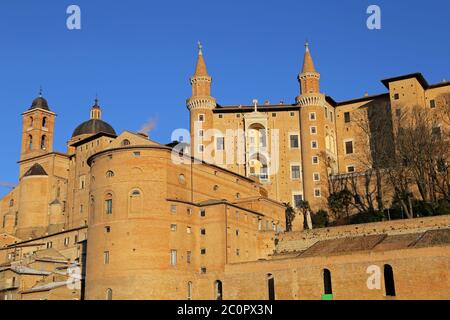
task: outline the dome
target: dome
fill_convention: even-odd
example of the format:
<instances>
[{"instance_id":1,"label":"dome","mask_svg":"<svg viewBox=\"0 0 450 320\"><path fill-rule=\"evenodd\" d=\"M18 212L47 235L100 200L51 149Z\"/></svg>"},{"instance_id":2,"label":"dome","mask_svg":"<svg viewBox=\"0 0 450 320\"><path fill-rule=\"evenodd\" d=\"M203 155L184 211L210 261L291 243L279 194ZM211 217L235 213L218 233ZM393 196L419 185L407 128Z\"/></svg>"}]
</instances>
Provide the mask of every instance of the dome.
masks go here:
<instances>
[{"instance_id":1,"label":"dome","mask_svg":"<svg viewBox=\"0 0 450 320\"><path fill-rule=\"evenodd\" d=\"M38 109L38 108L43 109L49 111L50 111L47 100L45 99L41 96L39 96L39 97L34 100L33 99L32 105L29 109L29 110Z\"/></svg>"},{"instance_id":2,"label":"dome","mask_svg":"<svg viewBox=\"0 0 450 320\"><path fill-rule=\"evenodd\" d=\"M99 119L91 119L81 124L75 129L73 133L72 138L80 135L89 134L96 134L101 132L104 133L117 136L116 135L116 133L112 126L107 123L106 122Z\"/></svg>"}]
</instances>

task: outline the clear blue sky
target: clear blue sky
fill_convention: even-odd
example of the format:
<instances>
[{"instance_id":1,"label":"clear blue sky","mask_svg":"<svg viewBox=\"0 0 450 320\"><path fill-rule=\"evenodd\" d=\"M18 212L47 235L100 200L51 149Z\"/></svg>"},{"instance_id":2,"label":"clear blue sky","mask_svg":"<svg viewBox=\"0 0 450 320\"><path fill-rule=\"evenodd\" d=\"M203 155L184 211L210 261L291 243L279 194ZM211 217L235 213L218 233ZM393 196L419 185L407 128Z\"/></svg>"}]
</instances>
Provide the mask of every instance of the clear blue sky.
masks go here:
<instances>
[{"instance_id":1,"label":"clear blue sky","mask_svg":"<svg viewBox=\"0 0 450 320\"><path fill-rule=\"evenodd\" d=\"M109 0L0 0L0 85L2 152L0 159L0 182L17 182L21 132L21 113L29 107L41 85L52 109L58 114L55 141L56 151L64 151L74 128L89 117L89 109L97 92L103 109L103 118L114 126L118 133L126 129L137 131L147 119L157 119L157 127L151 134L152 138L163 143L169 142L172 129L188 127L188 114L184 101L190 94L189 78L194 70L198 39L203 42L206 61L213 80L213 94L221 104L250 103L252 99L293 102L298 92L297 76L302 62L305 38L309 39L314 61L322 76L322 91L339 101L362 96L365 91L374 94L386 91L379 81L384 78L419 71L432 83L450 78L450 2L446 0L413 1L319 0L314 1L192 0L187 1ZM69 31L66 27L66 9L71 4L80 5L82 12L82 31ZM382 30L371 31L366 28L366 9L371 4L380 5L382 12ZM6 188L0 186L0 195L8 192Z\"/></svg>"}]
</instances>

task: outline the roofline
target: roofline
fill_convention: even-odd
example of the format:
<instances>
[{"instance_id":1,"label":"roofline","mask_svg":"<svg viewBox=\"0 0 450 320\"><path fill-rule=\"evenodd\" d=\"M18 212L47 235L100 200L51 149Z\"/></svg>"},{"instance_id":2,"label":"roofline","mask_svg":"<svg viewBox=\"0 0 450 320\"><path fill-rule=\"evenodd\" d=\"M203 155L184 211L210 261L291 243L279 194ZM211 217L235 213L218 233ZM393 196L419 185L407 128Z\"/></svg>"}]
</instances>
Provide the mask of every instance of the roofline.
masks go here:
<instances>
[{"instance_id":1,"label":"roofline","mask_svg":"<svg viewBox=\"0 0 450 320\"><path fill-rule=\"evenodd\" d=\"M213 109L213 113L228 113L239 112L243 113L254 112L256 107L247 105L248 106L236 105L232 105L230 106L219 106ZM257 107L259 112L260 111L278 111L299 110L301 106L294 104L278 104L276 105L260 105Z\"/></svg>"},{"instance_id":2,"label":"roofline","mask_svg":"<svg viewBox=\"0 0 450 320\"><path fill-rule=\"evenodd\" d=\"M64 153L58 152L52 152L48 153L40 155L30 158L29 158L22 160L17 161L18 165L19 164L29 161L34 160L51 155L57 155L68 158L70 157L69 155Z\"/></svg>"},{"instance_id":3,"label":"roofline","mask_svg":"<svg viewBox=\"0 0 450 320\"><path fill-rule=\"evenodd\" d=\"M56 113L49 110L47 110L40 108L34 108L29 110L28 110L22 113L21 115L25 115L29 113L33 112L37 110L45 112L50 114L53 115L57 116L57 114Z\"/></svg>"},{"instance_id":4,"label":"roofline","mask_svg":"<svg viewBox=\"0 0 450 320\"><path fill-rule=\"evenodd\" d=\"M348 100L337 102L330 96L326 96L326 101L332 105L332 106L337 107L354 103L368 101L373 100L379 98L385 97L389 97L389 93L381 93L383 94L379 94L368 96L366 96L349 100Z\"/></svg>"},{"instance_id":5,"label":"roofline","mask_svg":"<svg viewBox=\"0 0 450 320\"><path fill-rule=\"evenodd\" d=\"M86 229L89 227L87 226L81 226L83 227L79 227L51 234L28 240L23 241L19 242L0 248L0 250L10 249L21 245L30 243L31 242L47 238L63 234L69 232L77 231L79 230Z\"/></svg>"},{"instance_id":6,"label":"roofline","mask_svg":"<svg viewBox=\"0 0 450 320\"><path fill-rule=\"evenodd\" d=\"M68 145L76 147L80 145L96 139L102 136L107 136L113 138L119 137L117 136L119 135L115 135L104 132L99 132L95 134L80 140L78 140Z\"/></svg>"},{"instance_id":7,"label":"roofline","mask_svg":"<svg viewBox=\"0 0 450 320\"><path fill-rule=\"evenodd\" d=\"M94 158L98 156L112 152L127 150L140 149L156 149L170 151L170 152L174 149L168 146L162 145L133 145L135 146L117 147L118 148L105 149L96 153L92 155L87 159L86 163L90 166ZM239 178L247 181L262 187L264 186L258 182L229 170L213 164L204 161L191 156L184 155L182 156L186 158L190 158L190 161L194 162L196 161L200 163L214 168L231 174Z\"/></svg>"},{"instance_id":8,"label":"roofline","mask_svg":"<svg viewBox=\"0 0 450 320\"><path fill-rule=\"evenodd\" d=\"M403 80L411 78L416 78L423 88L428 88L429 86L428 82L426 80L422 74L423 73L417 72L415 73L407 74L390 78L387 78L380 81L385 85L385 86L388 90L389 88L389 83L392 82Z\"/></svg>"}]
</instances>

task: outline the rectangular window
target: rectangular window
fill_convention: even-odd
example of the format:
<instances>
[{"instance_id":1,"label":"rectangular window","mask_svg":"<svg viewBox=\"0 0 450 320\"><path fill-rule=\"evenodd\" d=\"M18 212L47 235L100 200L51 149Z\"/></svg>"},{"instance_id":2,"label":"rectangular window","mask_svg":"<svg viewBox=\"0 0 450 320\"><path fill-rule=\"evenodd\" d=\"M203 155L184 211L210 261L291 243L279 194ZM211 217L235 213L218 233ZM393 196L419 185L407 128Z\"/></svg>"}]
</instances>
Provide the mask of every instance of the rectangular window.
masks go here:
<instances>
[{"instance_id":1,"label":"rectangular window","mask_svg":"<svg viewBox=\"0 0 450 320\"><path fill-rule=\"evenodd\" d=\"M353 141L346 141L345 144L345 153L348 154L353 154L354 150L353 145Z\"/></svg>"},{"instance_id":2,"label":"rectangular window","mask_svg":"<svg viewBox=\"0 0 450 320\"><path fill-rule=\"evenodd\" d=\"M290 116L293 117L295 116L295 113L294 112L290 112Z\"/></svg>"},{"instance_id":3,"label":"rectangular window","mask_svg":"<svg viewBox=\"0 0 450 320\"><path fill-rule=\"evenodd\" d=\"M309 115L309 120L311 121L315 121L316 119L316 113L314 112L310 112Z\"/></svg>"},{"instance_id":4,"label":"rectangular window","mask_svg":"<svg viewBox=\"0 0 450 320\"><path fill-rule=\"evenodd\" d=\"M106 200L105 201L105 208L106 214L110 215L111 214L113 213L113 204L112 199L108 199Z\"/></svg>"},{"instance_id":5,"label":"rectangular window","mask_svg":"<svg viewBox=\"0 0 450 320\"><path fill-rule=\"evenodd\" d=\"M321 197L321 190L320 188L316 188L315 190L314 188L314 196L317 198Z\"/></svg>"},{"instance_id":6,"label":"rectangular window","mask_svg":"<svg viewBox=\"0 0 450 320\"><path fill-rule=\"evenodd\" d=\"M192 253L191 251L187 251L186 256L186 260L188 264L190 264L192 260Z\"/></svg>"},{"instance_id":7,"label":"rectangular window","mask_svg":"<svg viewBox=\"0 0 450 320\"><path fill-rule=\"evenodd\" d=\"M71 238L65 238L64 241L64 246L68 247L67 246L69 245L70 239Z\"/></svg>"},{"instance_id":8,"label":"rectangular window","mask_svg":"<svg viewBox=\"0 0 450 320\"><path fill-rule=\"evenodd\" d=\"M300 166L298 165L292 165L291 168L291 176L292 180L299 180L300 178Z\"/></svg>"},{"instance_id":9,"label":"rectangular window","mask_svg":"<svg viewBox=\"0 0 450 320\"><path fill-rule=\"evenodd\" d=\"M295 208L301 207L300 206L302 203L303 199L303 195L299 193L298 194L294 194L293 197L293 203Z\"/></svg>"},{"instance_id":10,"label":"rectangular window","mask_svg":"<svg viewBox=\"0 0 450 320\"><path fill-rule=\"evenodd\" d=\"M276 113L272 113L272 117L276 117L278 115Z\"/></svg>"},{"instance_id":11,"label":"rectangular window","mask_svg":"<svg viewBox=\"0 0 450 320\"><path fill-rule=\"evenodd\" d=\"M220 114L218 115L219 119L222 119L224 117L222 116L224 115Z\"/></svg>"},{"instance_id":12,"label":"rectangular window","mask_svg":"<svg viewBox=\"0 0 450 320\"><path fill-rule=\"evenodd\" d=\"M205 209L201 209L200 212L200 217L205 217L206 215L206 210Z\"/></svg>"},{"instance_id":13,"label":"rectangular window","mask_svg":"<svg viewBox=\"0 0 450 320\"><path fill-rule=\"evenodd\" d=\"M177 262L177 250L171 250L170 253L170 260L171 266L176 266Z\"/></svg>"},{"instance_id":14,"label":"rectangular window","mask_svg":"<svg viewBox=\"0 0 450 320\"><path fill-rule=\"evenodd\" d=\"M80 176L80 186L79 184L80 189L84 189L85 187L85 176Z\"/></svg>"},{"instance_id":15,"label":"rectangular window","mask_svg":"<svg viewBox=\"0 0 450 320\"><path fill-rule=\"evenodd\" d=\"M394 95L394 100L398 100L399 99L399 95L400 94L396 93Z\"/></svg>"},{"instance_id":16,"label":"rectangular window","mask_svg":"<svg viewBox=\"0 0 450 320\"><path fill-rule=\"evenodd\" d=\"M192 229L189 225L186 229L187 234L192 234Z\"/></svg>"},{"instance_id":17,"label":"rectangular window","mask_svg":"<svg viewBox=\"0 0 450 320\"><path fill-rule=\"evenodd\" d=\"M317 156L313 156L312 159L312 163L316 165L317 164L319 164L319 157Z\"/></svg>"},{"instance_id":18,"label":"rectangular window","mask_svg":"<svg viewBox=\"0 0 450 320\"><path fill-rule=\"evenodd\" d=\"M192 215L192 209L191 208L187 208L187 215L190 216Z\"/></svg>"},{"instance_id":19,"label":"rectangular window","mask_svg":"<svg viewBox=\"0 0 450 320\"><path fill-rule=\"evenodd\" d=\"M136 157L140 157L141 153L139 152L133 152L133 156Z\"/></svg>"},{"instance_id":20,"label":"rectangular window","mask_svg":"<svg viewBox=\"0 0 450 320\"><path fill-rule=\"evenodd\" d=\"M110 233L111 231L111 227L110 226L106 226L105 229L105 233Z\"/></svg>"},{"instance_id":21,"label":"rectangular window","mask_svg":"<svg viewBox=\"0 0 450 320\"><path fill-rule=\"evenodd\" d=\"M333 116L333 112L331 110L330 113L330 118L332 123L334 120Z\"/></svg>"},{"instance_id":22,"label":"rectangular window","mask_svg":"<svg viewBox=\"0 0 450 320\"><path fill-rule=\"evenodd\" d=\"M198 121L200 122L204 122L205 120L205 115L203 114L199 114L198 117Z\"/></svg>"},{"instance_id":23,"label":"rectangular window","mask_svg":"<svg viewBox=\"0 0 450 320\"><path fill-rule=\"evenodd\" d=\"M316 126L312 126L311 128L310 126L310 133L314 135L317 134L317 127Z\"/></svg>"},{"instance_id":24,"label":"rectangular window","mask_svg":"<svg viewBox=\"0 0 450 320\"><path fill-rule=\"evenodd\" d=\"M198 136L200 137L204 137L204 130L202 129L201 128L198 132Z\"/></svg>"},{"instance_id":25,"label":"rectangular window","mask_svg":"<svg viewBox=\"0 0 450 320\"><path fill-rule=\"evenodd\" d=\"M240 256L240 249L236 249L236 256Z\"/></svg>"},{"instance_id":26,"label":"rectangular window","mask_svg":"<svg viewBox=\"0 0 450 320\"><path fill-rule=\"evenodd\" d=\"M107 264L109 264L110 258L110 256L109 251L104 251L104 262L105 266Z\"/></svg>"},{"instance_id":27,"label":"rectangular window","mask_svg":"<svg viewBox=\"0 0 450 320\"><path fill-rule=\"evenodd\" d=\"M311 142L311 148L313 149L317 149L318 147L318 142L314 140L312 141Z\"/></svg>"},{"instance_id":28,"label":"rectangular window","mask_svg":"<svg viewBox=\"0 0 450 320\"><path fill-rule=\"evenodd\" d=\"M430 108L435 108L436 107L436 103L435 100L430 100Z\"/></svg>"},{"instance_id":29,"label":"rectangular window","mask_svg":"<svg viewBox=\"0 0 450 320\"><path fill-rule=\"evenodd\" d=\"M204 145L200 144L199 146L198 144L198 152L202 153L204 150Z\"/></svg>"},{"instance_id":30,"label":"rectangular window","mask_svg":"<svg viewBox=\"0 0 450 320\"><path fill-rule=\"evenodd\" d=\"M175 205L171 205L171 210L170 208L171 213L174 213L174 215L177 211L177 206Z\"/></svg>"},{"instance_id":31,"label":"rectangular window","mask_svg":"<svg viewBox=\"0 0 450 320\"><path fill-rule=\"evenodd\" d=\"M216 141L216 149L219 151L223 151L224 149L224 137L218 137Z\"/></svg>"},{"instance_id":32,"label":"rectangular window","mask_svg":"<svg viewBox=\"0 0 450 320\"><path fill-rule=\"evenodd\" d=\"M201 267L200 270L201 275L202 274L206 274L207 270L206 267Z\"/></svg>"},{"instance_id":33,"label":"rectangular window","mask_svg":"<svg viewBox=\"0 0 450 320\"><path fill-rule=\"evenodd\" d=\"M262 219L260 218L258 218L258 230L261 231L262 229Z\"/></svg>"},{"instance_id":34,"label":"rectangular window","mask_svg":"<svg viewBox=\"0 0 450 320\"><path fill-rule=\"evenodd\" d=\"M349 123L351 121L350 112L345 112L344 115L344 121L345 123Z\"/></svg>"},{"instance_id":35,"label":"rectangular window","mask_svg":"<svg viewBox=\"0 0 450 320\"><path fill-rule=\"evenodd\" d=\"M177 230L177 225L175 224L171 224L170 228L172 232L176 232Z\"/></svg>"},{"instance_id":36,"label":"rectangular window","mask_svg":"<svg viewBox=\"0 0 450 320\"><path fill-rule=\"evenodd\" d=\"M236 236L239 236L239 229L236 229Z\"/></svg>"},{"instance_id":37,"label":"rectangular window","mask_svg":"<svg viewBox=\"0 0 450 320\"><path fill-rule=\"evenodd\" d=\"M200 250L201 252L200 251L201 255L206 255L206 250L207 249L203 248Z\"/></svg>"},{"instance_id":38,"label":"rectangular window","mask_svg":"<svg viewBox=\"0 0 450 320\"><path fill-rule=\"evenodd\" d=\"M320 173L313 173L313 180L317 182L318 181L320 181Z\"/></svg>"},{"instance_id":39,"label":"rectangular window","mask_svg":"<svg viewBox=\"0 0 450 320\"><path fill-rule=\"evenodd\" d=\"M299 147L299 136L297 135L290 135L290 148L293 149L298 149Z\"/></svg>"},{"instance_id":40,"label":"rectangular window","mask_svg":"<svg viewBox=\"0 0 450 320\"><path fill-rule=\"evenodd\" d=\"M80 206L80 213L83 213L83 210L84 208L82 204Z\"/></svg>"},{"instance_id":41,"label":"rectangular window","mask_svg":"<svg viewBox=\"0 0 450 320\"><path fill-rule=\"evenodd\" d=\"M347 173L351 173L355 172L355 167L353 166L347 166Z\"/></svg>"},{"instance_id":42,"label":"rectangular window","mask_svg":"<svg viewBox=\"0 0 450 320\"><path fill-rule=\"evenodd\" d=\"M200 234L203 236L207 235L206 234L206 229L202 228L200 231Z\"/></svg>"},{"instance_id":43,"label":"rectangular window","mask_svg":"<svg viewBox=\"0 0 450 320\"><path fill-rule=\"evenodd\" d=\"M328 117L328 108L326 107L324 108L325 116L327 119Z\"/></svg>"}]
</instances>

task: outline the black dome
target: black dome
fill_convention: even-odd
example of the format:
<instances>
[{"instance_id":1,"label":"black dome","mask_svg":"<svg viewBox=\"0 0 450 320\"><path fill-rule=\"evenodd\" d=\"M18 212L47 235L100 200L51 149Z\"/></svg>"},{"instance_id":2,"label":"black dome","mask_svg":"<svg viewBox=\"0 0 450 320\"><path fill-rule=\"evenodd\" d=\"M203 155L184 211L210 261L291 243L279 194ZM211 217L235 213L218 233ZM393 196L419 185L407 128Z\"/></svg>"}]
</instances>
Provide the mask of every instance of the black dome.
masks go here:
<instances>
[{"instance_id":1,"label":"black dome","mask_svg":"<svg viewBox=\"0 0 450 320\"><path fill-rule=\"evenodd\" d=\"M72 137L74 137L85 134L96 134L102 132L107 134L116 135L116 133L112 126L105 122L101 120L97 119L92 119L90 120L85 122L79 125L74 131Z\"/></svg>"},{"instance_id":2,"label":"black dome","mask_svg":"<svg viewBox=\"0 0 450 320\"><path fill-rule=\"evenodd\" d=\"M35 99L32 103L32 106L28 109L31 110L39 108L42 109L49 111L50 111L47 100L40 96L39 97Z\"/></svg>"}]
</instances>

